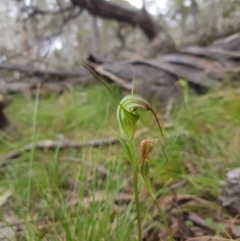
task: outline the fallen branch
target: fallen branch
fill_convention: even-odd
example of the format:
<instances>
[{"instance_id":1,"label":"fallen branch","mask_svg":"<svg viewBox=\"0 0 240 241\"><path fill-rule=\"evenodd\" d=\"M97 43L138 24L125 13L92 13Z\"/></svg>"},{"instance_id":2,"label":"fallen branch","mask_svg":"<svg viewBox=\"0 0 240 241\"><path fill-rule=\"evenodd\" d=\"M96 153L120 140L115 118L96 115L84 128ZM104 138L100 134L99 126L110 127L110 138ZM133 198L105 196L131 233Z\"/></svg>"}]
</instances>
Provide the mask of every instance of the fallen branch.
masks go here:
<instances>
[{"instance_id":1,"label":"fallen branch","mask_svg":"<svg viewBox=\"0 0 240 241\"><path fill-rule=\"evenodd\" d=\"M195 46L198 45L205 46L212 42L213 41L217 40L220 38L225 38L236 33L240 31L240 24L238 23L236 23L236 25L230 28L228 26L225 30L225 28L217 33L212 33L215 31L208 31L204 30L199 32L196 34L189 35L188 37L184 38L184 39L180 46L181 48L186 47L193 45Z\"/></svg>"},{"instance_id":2,"label":"fallen branch","mask_svg":"<svg viewBox=\"0 0 240 241\"><path fill-rule=\"evenodd\" d=\"M69 78L84 77L88 75L88 72L84 69L82 68L78 70L67 71L63 70L40 69L36 68L31 68L21 65L16 65L0 64L0 70L15 71L19 71L17 72L23 73L27 75L38 77L48 78L55 79L64 79Z\"/></svg>"},{"instance_id":3,"label":"fallen branch","mask_svg":"<svg viewBox=\"0 0 240 241\"><path fill-rule=\"evenodd\" d=\"M90 14L94 16L98 16L103 19L114 20L121 23L128 24L134 27L138 26L149 40L149 45L142 51L142 55L146 57L152 57L161 50L171 50L175 48L175 44L171 36L167 30L160 24L154 21L146 10L145 8L140 10L133 7L127 7L111 1L103 0L71 0L74 5L78 6L82 9L87 10Z\"/></svg>"},{"instance_id":4,"label":"fallen branch","mask_svg":"<svg viewBox=\"0 0 240 241\"><path fill-rule=\"evenodd\" d=\"M22 155L22 153L27 152L33 149L43 150L47 149L52 150L59 148L57 149L66 149L71 148L80 149L86 147L97 147L106 145L110 145L117 144L119 141L117 137L108 137L110 138L99 139L95 139L84 142L78 142L67 140L56 141L50 140L46 140L40 141L36 143L31 143L24 146L19 150L15 150L10 152L3 157L0 161L0 166L3 167L7 166L9 164L8 160L14 159ZM148 128L146 128L139 130L136 134L136 136L139 136L148 131Z\"/></svg>"},{"instance_id":5,"label":"fallen branch","mask_svg":"<svg viewBox=\"0 0 240 241\"><path fill-rule=\"evenodd\" d=\"M74 9L74 6L72 5L70 6L69 6L65 8L55 11L49 10L44 10L39 8L35 6L29 6L23 9L23 10L28 12L30 17L32 17L36 15L52 15L61 14L65 12L67 12Z\"/></svg>"}]
</instances>

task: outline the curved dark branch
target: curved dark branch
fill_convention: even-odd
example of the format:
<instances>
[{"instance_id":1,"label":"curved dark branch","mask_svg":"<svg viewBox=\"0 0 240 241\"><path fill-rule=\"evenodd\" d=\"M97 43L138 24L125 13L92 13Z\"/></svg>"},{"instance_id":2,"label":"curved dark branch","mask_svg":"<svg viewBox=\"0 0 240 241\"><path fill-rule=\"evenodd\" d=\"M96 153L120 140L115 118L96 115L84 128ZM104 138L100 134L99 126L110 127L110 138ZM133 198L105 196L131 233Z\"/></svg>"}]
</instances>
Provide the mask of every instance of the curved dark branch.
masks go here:
<instances>
[{"instance_id":1,"label":"curved dark branch","mask_svg":"<svg viewBox=\"0 0 240 241\"><path fill-rule=\"evenodd\" d=\"M158 27L147 13L143 11L133 8L128 8L109 1L101 0L72 0L73 4L74 4L81 7L82 8L87 10L90 14L98 16L107 19L109 19L127 23L132 25L134 26L138 26L142 29L145 34L149 39L153 39L157 33L158 31Z\"/></svg>"},{"instance_id":2,"label":"curved dark branch","mask_svg":"<svg viewBox=\"0 0 240 241\"><path fill-rule=\"evenodd\" d=\"M36 15L51 15L62 14L66 12L68 12L74 9L74 6L72 5L70 6L69 6L65 8L63 8L57 11L48 10L44 10L39 8L35 6L29 6L22 9L22 11L27 12L29 15L29 17L34 17Z\"/></svg>"},{"instance_id":3,"label":"curved dark branch","mask_svg":"<svg viewBox=\"0 0 240 241\"><path fill-rule=\"evenodd\" d=\"M102 0L71 0L73 4L87 10L91 14L106 19L113 20L129 24L133 26L138 26L148 38L151 44L147 47L147 51L141 52L147 57L152 57L153 54L162 50L168 50L174 48L174 42L172 38L166 29L162 26L154 21L145 9L139 10L135 8L131 7L127 7L114 3L110 1Z\"/></svg>"}]
</instances>

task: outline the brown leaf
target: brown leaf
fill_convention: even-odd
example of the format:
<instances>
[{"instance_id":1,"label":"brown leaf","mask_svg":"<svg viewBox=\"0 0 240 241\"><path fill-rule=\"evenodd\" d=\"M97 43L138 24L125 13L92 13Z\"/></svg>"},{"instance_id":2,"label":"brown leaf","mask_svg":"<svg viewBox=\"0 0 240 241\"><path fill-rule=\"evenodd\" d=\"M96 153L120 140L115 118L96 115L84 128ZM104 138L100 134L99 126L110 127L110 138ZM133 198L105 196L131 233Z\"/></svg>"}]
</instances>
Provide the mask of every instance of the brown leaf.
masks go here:
<instances>
[{"instance_id":1,"label":"brown leaf","mask_svg":"<svg viewBox=\"0 0 240 241\"><path fill-rule=\"evenodd\" d=\"M234 239L239 239L240 237L240 225L234 224L230 224L232 225L229 225L226 229L227 234L224 234L224 236L230 237L229 236Z\"/></svg>"},{"instance_id":2,"label":"brown leaf","mask_svg":"<svg viewBox=\"0 0 240 241\"><path fill-rule=\"evenodd\" d=\"M232 238L240 238L240 226L236 225L233 225L231 226L232 236L233 234Z\"/></svg>"},{"instance_id":3,"label":"brown leaf","mask_svg":"<svg viewBox=\"0 0 240 241\"><path fill-rule=\"evenodd\" d=\"M6 222L0 222L0 239L1 241L5 241L12 240L15 236L16 232L22 229L20 222L18 218L15 214L10 214L12 215L3 215L2 214L1 219L5 221Z\"/></svg>"},{"instance_id":4,"label":"brown leaf","mask_svg":"<svg viewBox=\"0 0 240 241\"><path fill-rule=\"evenodd\" d=\"M177 217L173 217L171 218L172 224L170 225L170 229L172 234L175 239L185 240L189 238L194 236L194 234L189 227L185 224L184 220L181 219L183 218ZM168 240L168 237L167 233L165 229L161 229L161 230L159 233L160 240Z\"/></svg>"}]
</instances>

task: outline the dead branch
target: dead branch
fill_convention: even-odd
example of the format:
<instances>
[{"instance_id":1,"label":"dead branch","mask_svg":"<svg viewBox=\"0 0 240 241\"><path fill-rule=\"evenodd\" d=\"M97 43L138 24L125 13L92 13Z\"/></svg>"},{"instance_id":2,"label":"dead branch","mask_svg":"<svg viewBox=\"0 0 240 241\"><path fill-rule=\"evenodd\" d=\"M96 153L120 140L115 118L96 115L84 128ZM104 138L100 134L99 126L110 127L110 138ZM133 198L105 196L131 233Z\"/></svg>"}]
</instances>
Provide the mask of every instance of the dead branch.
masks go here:
<instances>
[{"instance_id":1,"label":"dead branch","mask_svg":"<svg viewBox=\"0 0 240 241\"><path fill-rule=\"evenodd\" d=\"M192 45L196 45L205 46L212 42L212 41L216 40L220 38L226 38L226 37L234 34L240 31L240 25L239 23L236 27L232 28L223 29L223 30L219 32L214 34L214 30L206 32L206 30L198 32L197 34L191 35L185 38L182 43L180 47L187 47Z\"/></svg>"},{"instance_id":2,"label":"dead branch","mask_svg":"<svg viewBox=\"0 0 240 241\"><path fill-rule=\"evenodd\" d=\"M72 6L65 7L67 8L62 8L59 10L58 11L46 10L41 9L35 6L28 6L23 9L23 11L25 11L29 13L29 17L32 17L36 15L52 15L61 14L65 12L67 12L71 10L73 10L74 6L70 5Z\"/></svg>"},{"instance_id":3,"label":"dead branch","mask_svg":"<svg viewBox=\"0 0 240 241\"><path fill-rule=\"evenodd\" d=\"M153 21L151 17L145 9L140 10L133 8L128 8L109 1L103 0L72 0L72 3L78 6L82 9L86 9L89 13L95 16L99 16L99 17L129 24L133 26L138 26L148 38L151 44L141 53L147 57L152 57L156 52L156 51L173 49L175 44L172 38L166 29L162 26ZM150 49L154 47L154 50Z\"/></svg>"},{"instance_id":4,"label":"dead branch","mask_svg":"<svg viewBox=\"0 0 240 241\"><path fill-rule=\"evenodd\" d=\"M101 0L72 0L72 2L76 5L81 7L82 8L87 10L90 14L104 18L123 22L127 23L134 26L139 26L143 31L149 39L153 39L156 35L158 31L157 25L155 24L149 15L144 12L141 11L134 8L127 8L125 7L109 1Z\"/></svg>"},{"instance_id":5,"label":"dead branch","mask_svg":"<svg viewBox=\"0 0 240 241\"><path fill-rule=\"evenodd\" d=\"M81 15L82 11L82 9L81 8L77 9L77 10L76 12L74 7L71 12L67 15L69 16L64 17L62 23L58 28L58 30L54 32L54 33L47 37L42 40L43 42L47 41L51 41L54 37L58 36L62 33L64 28L68 23Z\"/></svg>"},{"instance_id":6,"label":"dead branch","mask_svg":"<svg viewBox=\"0 0 240 241\"><path fill-rule=\"evenodd\" d=\"M0 64L0 70L17 71L21 73L23 73L29 76L32 76L39 77L47 79L48 78L56 79L60 80L68 78L73 78L86 77L88 74L88 72L84 69L83 68L78 70L72 71L58 70L44 69L30 68L23 65L16 65Z\"/></svg>"},{"instance_id":7,"label":"dead branch","mask_svg":"<svg viewBox=\"0 0 240 241\"><path fill-rule=\"evenodd\" d=\"M84 142L79 142L67 140L56 141L50 140L46 140L40 141L36 143L31 143L24 146L19 150L15 150L10 152L3 157L0 161L0 166L4 167L8 165L9 164L8 160L14 159L20 156L21 156L22 153L27 152L33 149L43 150L50 149L48 150L61 149L67 149L72 148L79 149L87 147L97 147L107 145L113 145L119 143L119 141L117 137L108 137L110 138L99 139L95 139ZM137 130L136 137L137 137L148 131L148 128L145 128L138 131Z\"/></svg>"}]
</instances>

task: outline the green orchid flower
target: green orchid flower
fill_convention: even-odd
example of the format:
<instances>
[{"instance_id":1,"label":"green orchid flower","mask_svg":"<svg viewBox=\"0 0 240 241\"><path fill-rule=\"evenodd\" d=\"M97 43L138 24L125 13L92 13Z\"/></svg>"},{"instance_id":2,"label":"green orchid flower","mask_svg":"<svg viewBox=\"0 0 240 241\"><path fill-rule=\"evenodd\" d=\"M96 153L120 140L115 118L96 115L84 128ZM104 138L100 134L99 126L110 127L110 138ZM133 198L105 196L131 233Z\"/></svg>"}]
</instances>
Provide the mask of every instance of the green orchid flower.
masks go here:
<instances>
[{"instance_id":1,"label":"green orchid flower","mask_svg":"<svg viewBox=\"0 0 240 241\"><path fill-rule=\"evenodd\" d=\"M146 139L141 142L140 147L142 155L140 159L137 154L136 147L134 137L135 137L137 121L140 119L140 115L136 112L140 108L149 111L151 111L155 118L162 136L163 136L161 127L156 114L149 102L145 99L140 96L133 94L133 87L131 94L126 96L119 101L116 96L105 82L91 69L87 66L83 64L83 66L89 70L108 90L116 101L118 105L117 110L117 119L120 131L120 135L117 134L119 140L122 145L126 155L132 166L133 172L133 179L135 198L138 232L138 241L142 241L141 215L140 214L141 212L139 200L138 179L139 172L142 176L149 193L158 209L161 219L162 217L163 222L168 234L171 241L174 241L167 223L163 213L159 205L151 187L151 182L149 172L149 168L147 160L150 156L152 150L158 139ZM167 161L167 157L163 148L163 152ZM133 85L134 87L134 80Z\"/></svg>"},{"instance_id":2,"label":"green orchid flower","mask_svg":"<svg viewBox=\"0 0 240 241\"><path fill-rule=\"evenodd\" d=\"M151 111L155 117L160 129L161 133L162 133L161 127L156 115L153 109L148 101L138 95L132 94L124 97L120 102L117 109L117 120L119 125L121 137L122 137L127 140L130 141L134 138L136 130L136 124L140 117L138 113L137 114L137 109L140 108L147 110L147 111Z\"/></svg>"},{"instance_id":3,"label":"green orchid flower","mask_svg":"<svg viewBox=\"0 0 240 241\"><path fill-rule=\"evenodd\" d=\"M126 140L130 141L134 138L136 130L136 124L140 117L138 113L137 112L137 108L141 108L147 110L147 111L151 111L155 118L162 136L163 136L162 129L156 114L150 103L145 99L140 96L133 94L133 88L131 94L126 96L125 96L120 102L116 96L105 82L105 81L100 78L94 71L87 66L83 64L82 65L90 71L108 90L111 94L117 103L118 104L117 113L117 119L119 126L120 132L120 136Z\"/></svg>"}]
</instances>

